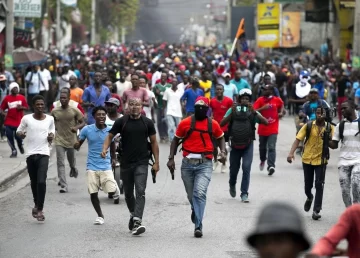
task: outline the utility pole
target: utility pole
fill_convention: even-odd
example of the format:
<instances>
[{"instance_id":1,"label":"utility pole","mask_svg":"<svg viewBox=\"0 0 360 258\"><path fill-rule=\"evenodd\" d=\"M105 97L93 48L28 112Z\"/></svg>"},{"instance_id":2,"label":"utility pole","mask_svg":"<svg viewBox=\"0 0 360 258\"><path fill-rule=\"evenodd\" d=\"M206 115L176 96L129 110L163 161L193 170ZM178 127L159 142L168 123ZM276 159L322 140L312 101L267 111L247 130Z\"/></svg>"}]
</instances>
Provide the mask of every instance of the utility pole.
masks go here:
<instances>
[{"instance_id":1,"label":"utility pole","mask_svg":"<svg viewBox=\"0 0 360 258\"><path fill-rule=\"evenodd\" d=\"M60 19L61 5L60 0L57 0L56 13L56 45L60 52L61 50L62 52L61 35L61 17Z\"/></svg>"},{"instance_id":2,"label":"utility pole","mask_svg":"<svg viewBox=\"0 0 360 258\"><path fill-rule=\"evenodd\" d=\"M91 17L91 38L90 42L91 44L95 44L96 40L96 26L95 22L96 8L96 0L92 0L92 4Z\"/></svg>"},{"instance_id":3,"label":"utility pole","mask_svg":"<svg viewBox=\"0 0 360 258\"><path fill-rule=\"evenodd\" d=\"M12 0L7 0L6 3L7 7L6 22L6 54L12 55L13 54L14 46L14 1Z\"/></svg>"},{"instance_id":4,"label":"utility pole","mask_svg":"<svg viewBox=\"0 0 360 258\"><path fill-rule=\"evenodd\" d=\"M359 56L360 52L360 1L358 0L355 2L354 28L353 45L353 51L355 56Z\"/></svg>"}]
</instances>

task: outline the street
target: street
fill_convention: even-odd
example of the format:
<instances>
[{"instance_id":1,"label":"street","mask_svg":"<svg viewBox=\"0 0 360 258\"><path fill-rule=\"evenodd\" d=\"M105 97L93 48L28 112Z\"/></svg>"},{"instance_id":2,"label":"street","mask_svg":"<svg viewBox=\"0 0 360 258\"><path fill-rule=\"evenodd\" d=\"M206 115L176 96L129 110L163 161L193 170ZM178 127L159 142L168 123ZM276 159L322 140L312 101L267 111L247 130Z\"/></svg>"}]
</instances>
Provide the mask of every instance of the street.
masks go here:
<instances>
[{"instance_id":1,"label":"street","mask_svg":"<svg viewBox=\"0 0 360 258\"><path fill-rule=\"evenodd\" d=\"M138 237L132 236L128 229L129 214L122 194L120 204L115 206L103 191L99 195L106 223L101 226L92 225L96 215L87 192L85 177L85 171L87 142L77 155L77 166L79 170L79 177L75 179L68 177L69 192L60 195L56 177L56 156L52 156L48 174L47 191L44 211L46 219L42 224L30 216L33 205L30 186L23 187L19 184L26 184L28 179L17 182L14 187L21 188L16 191L8 189L8 194L0 200L0 257L12 258L27 257L136 257L234 257L256 257L254 253L248 246L245 239L255 225L257 215L264 204L270 201L287 201L296 206L303 216L308 235L314 244L337 220L340 214L345 209L341 196L336 165L339 151L332 151L326 177L322 216L319 221L313 221L310 213L303 212L303 205L306 198L303 189L303 174L301 166L301 158L297 155L294 164L287 164L286 158L296 134L292 117L285 117L280 123L280 131L277 144L277 162L276 173L270 178L265 171L259 172L258 140L255 144L250 187L249 204L241 203L239 193L241 178L241 170L238 177L237 198L231 198L228 189L228 173L220 174L220 165L213 175L208 192L206 212L204 221L203 238L195 239L193 235L194 228L190 218L190 208L180 175L181 153L176 156L175 180L171 181L171 176L166 166L169 149L169 144L160 144L160 152L161 162L156 184L152 183L151 174L149 173L146 196L147 200L143 222L146 227L146 233ZM66 171L71 171L67 166Z\"/></svg>"}]
</instances>

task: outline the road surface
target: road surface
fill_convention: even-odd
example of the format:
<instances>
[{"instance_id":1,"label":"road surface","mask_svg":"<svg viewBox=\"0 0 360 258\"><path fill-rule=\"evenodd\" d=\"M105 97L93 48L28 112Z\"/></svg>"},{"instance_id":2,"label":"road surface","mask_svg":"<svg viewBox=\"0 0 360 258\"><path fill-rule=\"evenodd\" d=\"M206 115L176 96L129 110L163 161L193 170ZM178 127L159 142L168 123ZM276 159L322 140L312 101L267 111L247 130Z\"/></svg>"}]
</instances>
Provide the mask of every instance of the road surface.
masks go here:
<instances>
[{"instance_id":1,"label":"road surface","mask_svg":"<svg viewBox=\"0 0 360 258\"><path fill-rule=\"evenodd\" d=\"M180 257L214 257L218 258L255 257L254 253L248 246L244 240L254 227L257 215L264 204L270 201L286 201L295 205L303 216L308 234L312 241L316 240L328 230L337 220L344 207L342 202L336 167L338 152L332 151L326 181L322 217L321 221L313 221L310 213L305 213L302 209L305 198L303 191L303 176L299 157L292 166L285 161L295 134L293 118L287 117L281 123L277 146L277 171L271 178L258 169L259 162L258 147L255 148L251 177L249 204L241 203L239 196L234 199L230 197L228 190L228 174L222 174L218 171L214 172L209 189L204 225L204 237L198 240L193 237L193 225L190 219L190 209L179 173L181 158L179 154L176 158L177 169L174 182L166 166L169 149L169 144L160 144L161 170L158 175L157 183L153 184L149 175L148 182L146 207L143 222L147 229L146 233L138 237L132 236L127 229L129 214L122 195L120 205L114 205L103 192L99 194L106 224L98 227L92 224L96 217L87 192L85 179L86 143L78 154L77 161L80 175L77 179L69 178L69 193L60 194L56 179L56 157L51 158L52 165L49 169L45 210L46 222L40 223L31 217L32 202L30 186L22 187L28 183L27 177L20 180L11 188L0 194L0 257L12 258L29 257L128 257ZM236 188L239 192L239 182Z\"/></svg>"}]
</instances>

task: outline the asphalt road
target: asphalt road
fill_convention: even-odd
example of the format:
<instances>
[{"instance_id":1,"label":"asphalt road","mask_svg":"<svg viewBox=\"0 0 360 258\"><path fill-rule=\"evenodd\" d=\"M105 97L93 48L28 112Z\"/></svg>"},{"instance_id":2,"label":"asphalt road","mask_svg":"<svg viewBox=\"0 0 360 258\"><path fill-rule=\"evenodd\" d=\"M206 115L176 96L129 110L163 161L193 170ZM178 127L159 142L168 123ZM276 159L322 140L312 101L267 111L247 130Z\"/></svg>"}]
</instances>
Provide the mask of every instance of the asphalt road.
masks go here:
<instances>
[{"instance_id":1,"label":"asphalt road","mask_svg":"<svg viewBox=\"0 0 360 258\"><path fill-rule=\"evenodd\" d=\"M218 171L214 172L209 189L204 225L204 236L201 240L193 238L193 225L190 219L190 208L180 176L176 174L174 182L166 168L169 145L162 143L160 147L161 159L161 170L158 175L157 183L153 184L149 175L146 207L143 223L147 228L146 233L138 237L131 236L127 228L129 214L122 195L120 205L114 205L104 193L100 193L101 203L105 217L105 224L101 226L92 225L96 215L87 192L85 180L86 142L78 155L78 167L81 172L78 179L69 179L69 192L60 195L56 180L56 164L49 168L45 210L46 222L40 223L31 217L32 200L30 187L26 176L0 195L0 257L12 258L31 257L129 257L217 257L255 257L254 252L249 248L244 240L255 224L257 215L264 204L270 201L287 201L296 206L303 216L310 239L314 242L329 229L337 220L344 207L342 202L336 167L338 152L332 151L326 181L322 217L321 221L313 221L310 213L301 212L305 198L303 191L303 176L299 157L292 166L286 162L286 157L294 137L295 131L292 118L286 118L281 122L277 148L277 172L271 177L258 170L258 147L255 148L250 189L250 204L241 203L240 198L231 198L228 192L228 174L222 174ZM178 173L181 158L178 154L176 158ZM51 157L52 164L56 159Z\"/></svg>"}]
</instances>

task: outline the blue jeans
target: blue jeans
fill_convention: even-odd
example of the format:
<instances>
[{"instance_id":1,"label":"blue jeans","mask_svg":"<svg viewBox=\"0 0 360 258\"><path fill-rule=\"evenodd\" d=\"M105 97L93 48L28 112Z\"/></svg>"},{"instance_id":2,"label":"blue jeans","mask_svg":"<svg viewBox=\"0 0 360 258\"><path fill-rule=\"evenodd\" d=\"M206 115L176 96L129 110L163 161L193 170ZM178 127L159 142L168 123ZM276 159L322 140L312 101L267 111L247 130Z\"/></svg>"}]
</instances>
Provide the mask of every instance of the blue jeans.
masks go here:
<instances>
[{"instance_id":1,"label":"blue jeans","mask_svg":"<svg viewBox=\"0 0 360 258\"><path fill-rule=\"evenodd\" d=\"M7 138L8 143L13 153L17 151L15 144L14 138L16 139L18 147L20 148L23 144L23 140L16 134L17 127L9 126L5 126L5 130Z\"/></svg>"},{"instance_id":2,"label":"blue jeans","mask_svg":"<svg viewBox=\"0 0 360 258\"><path fill-rule=\"evenodd\" d=\"M229 183L231 186L236 185L237 181L238 171L239 173L241 162L241 158L242 160L242 168L243 172L241 184L241 197L244 195L248 195L248 191L250 182L250 177L251 167L253 159L253 142L245 149L232 149L230 152L230 164Z\"/></svg>"},{"instance_id":3,"label":"blue jeans","mask_svg":"<svg viewBox=\"0 0 360 258\"><path fill-rule=\"evenodd\" d=\"M176 117L169 115L167 115L167 122L168 132L169 140L172 141L174 137L176 130L176 129L180 122L181 118L182 117Z\"/></svg>"},{"instance_id":4,"label":"blue jeans","mask_svg":"<svg viewBox=\"0 0 360 258\"><path fill-rule=\"evenodd\" d=\"M274 167L275 169L276 154L276 150L277 134L271 134L273 135L265 136L259 136L259 146L260 158L261 162L265 162L267 159L268 168L270 167ZM268 154L268 159L267 157Z\"/></svg>"},{"instance_id":5,"label":"blue jeans","mask_svg":"<svg viewBox=\"0 0 360 258\"><path fill-rule=\"evenodd\" d=\"M183 159L181 169L181 175L187 194L188 199L194 211L195 215L195 228L199 228L202 229L202 221L204 213L206 203L206 199L207 189L209 184L211 180L212 170L212 160L207 160L200 164L193 164L189 163L186 159Z\"/></svg>"}]
</instances>

